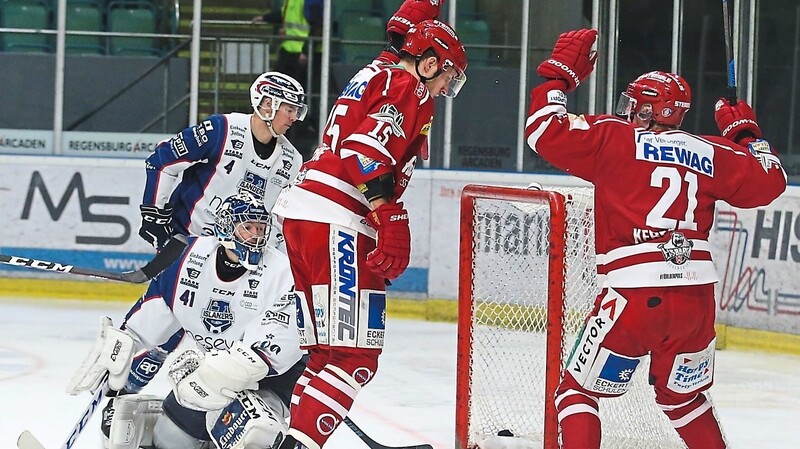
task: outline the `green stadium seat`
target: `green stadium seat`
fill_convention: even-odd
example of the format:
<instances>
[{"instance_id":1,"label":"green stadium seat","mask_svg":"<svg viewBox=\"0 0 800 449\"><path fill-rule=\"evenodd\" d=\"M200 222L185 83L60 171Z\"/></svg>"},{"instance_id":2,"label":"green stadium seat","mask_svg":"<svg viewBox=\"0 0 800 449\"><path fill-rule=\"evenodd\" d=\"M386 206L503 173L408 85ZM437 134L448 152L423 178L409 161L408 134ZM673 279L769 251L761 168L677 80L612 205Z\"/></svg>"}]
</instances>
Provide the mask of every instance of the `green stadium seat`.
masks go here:
<instances>
[{"instance_id":1,"label":"green stadium seat","mask_svg":"<svg viewBox=\"0 0 800 449\"><path fill-rule=\"evenodd\" d=\"M377 15L381 12L375 9L371 0L336 0L331 2L332 13L331 16L334 21L338 20L341 15L345 13L351 13L349 14L359 13L366 16Z\"/></svg>"},{"instance_id":2,"label":"green stadium seat","mask_svg":"<svg viewBox=\"0 0 800 449\"><path fill-rule=\"evenodd\" d=\"M360 43L342 43L341 47L341 51L343 55L343 62L355 64L365 64L370 62L378 55L385 44L385 25L381 17L373 16L364 16L357 13L343 13L340 17L340 36L343 40L360 41L374 41L374 44Z\"/></svg>"},{"instance_id":3,"label":"green stadium seat","mask_svg":"<svg viewBox=\"0 0 800 449\"><path fill-rule=\"evenodd\" d=\"M51 9L49 3L36 0L0 0L0 27L7 28L30 29L53 29L51 15ZM41 52L48 53L53 51L53 36L45 34L34 34L12 33L2 33L0 44L1 51L14 52Z\"/></svg>"},{"instance_id":4,"label":"green stadium seat","mask_svg":"<svg viewBox=\"0 0 800 449\"><path fill-rule=\"evenodd\" d=\"M108 4L107 16L109 32L134 33L157 33L157 12L153 4L148 2L113 1ZM156 37L109 37L109 44L110 54L117 55L159 56L161 54Z\"/></svg>"},{"instance_id":5,"label":"green stadium seat","mask_svg":"<svg viewBox=\"0 0 800 449\"><path fill-rule=\"evenodd\" d=\"M99 32L104 31L102 5L98 2L90 0L68 0L67 4L66 19L66 26L67 30L78 31L88 31ZM105 54L105 47L103 37L99 36L82 36L68 35L66 38L65 49L67 53L78 54Z\"/></svg>"},{"instance_id":6,"label":"green stadium seat","mask_svg":"<svg viewBox=\"0 0 800 449\"><path fill-rule=\"evenodd\" d=\"M404 0L382 0L382 13L384 18L384 22L387 22L391 17L397 10Z\"/></svg>"},{"instance_id":7,"label":"green stadium seat","mask_svg":"<svg viewBox=\"0 0 800 449\"><path fill-rule=\"evenodd\" d=\"M456 25L456 31L460 39L466 50L468 62L470 66L488 66L492 61L489 48L485 47L481 48L471 47L471 45L488 45L490 42L490 32L488 24L485 20L464 18L459 18Z\"/></svg>"}]
</instances>

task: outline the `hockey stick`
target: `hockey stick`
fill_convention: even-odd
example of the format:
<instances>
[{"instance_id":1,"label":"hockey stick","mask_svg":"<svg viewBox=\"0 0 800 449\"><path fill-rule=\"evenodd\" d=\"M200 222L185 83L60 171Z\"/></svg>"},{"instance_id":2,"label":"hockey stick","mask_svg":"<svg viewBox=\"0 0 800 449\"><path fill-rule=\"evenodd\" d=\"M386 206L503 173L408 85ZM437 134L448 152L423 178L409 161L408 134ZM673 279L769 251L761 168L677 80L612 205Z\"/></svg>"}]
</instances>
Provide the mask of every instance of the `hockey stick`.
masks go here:
<instances>
[{"instance_id":1,"label":"hockey stick","mask_svg":"<svg viewBox=\"0 0 800 449\"><path fill-rule=\"evenodd\" d=\"M723 17L725 49L727 62L727 82L726 97L731 107L737 103L737 94L735 74L735 65L733 47L733 25L731 19L733 12L733 0L722 0ZM731 4L729 9L729 3Z\"/></svg>"},{"instance_id":2,"label":"hockey stick","mask_svg":"<svg viewBox=\"0 0 800 449\"><path fill-rule=\"evenodd\" d=\"M149 262L139 270L119 273L115 272L76 267L72 265L65 265L60 263L15 256L0 255L0 263L16 266L68 274L73 274L131 283L143 283L153 278L170 265L180 256L187 243L186 236L180 235L175 235L168 242L162 250Z\"/></svg>"},{"instance_id":3,"label":"hockey stick","mask_svg":"<svg viewBox=\"0 0 800 449\"><path fill-rule=\"evenodd\" d=\"M358 426L348 417L344 417L344 423L371 449L433 449L430 444L399 446L387 446L377 442L371 438Z\"/></svg>"},{"instance_id":4,"label":"hockey stick","mask_svg":"<svg viewBox=\"0 0 800 449\"><path fill-rule=\"evenodd\" d=\"M78 437L85 428L93 414L100 404L105 396L107 388L107 380L108 376L107 373L100 386L97 390L81 416L79 420L73 428L68 438L61 447L61 449L72 449ZM18 438L17 443L17 449L46 449L39 440L29 431L25 429Z\"/></svg>"}]
</instances>

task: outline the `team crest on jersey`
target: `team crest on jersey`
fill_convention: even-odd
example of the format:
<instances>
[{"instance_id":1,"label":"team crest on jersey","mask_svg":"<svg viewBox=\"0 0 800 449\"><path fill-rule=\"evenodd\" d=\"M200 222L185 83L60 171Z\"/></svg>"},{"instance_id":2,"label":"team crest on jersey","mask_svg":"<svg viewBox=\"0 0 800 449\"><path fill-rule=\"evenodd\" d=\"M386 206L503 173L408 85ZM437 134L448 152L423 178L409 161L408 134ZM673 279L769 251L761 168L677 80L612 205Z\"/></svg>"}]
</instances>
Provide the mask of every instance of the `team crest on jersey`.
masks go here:
<instances>
[{"instance_id":1,"label":"team crest on jersey","mask_svg":"<svg viewBox=\"0 0 800 449\"><path fill-rule=\"evenodd\" d=\"M369 114L369 116L377 121L389 124L392 134L405 139L405 134L402 128L402 126L404 119L404 115L392 104L386 104L382 105L377 113Z\"/></svg>"},{"instance_id":2,"label":"team crest on jersey","mask_svg":"<svg viewBox=\"0 0 800 449\"><path fill-rule=\"evenodd\" d=\"M669 241L658 245L666 261L675 268L683 267L690 259L690 254L694 243L685 238L684 234L679 232L673 232Z\"/></svg>"},{"instance_id":3,"label":"team crest on jersey","mask_svg":"<svg viewBox=\"0 0 800 449\"><path fill-rule=\"evenodd\" d=\"M211 299L209 303L201 314L202 322L207 330L213 334L219 334L225 331L232 326L234 319L234 315L230 308L230 302L216 299Z\"/></svg>"},{"instance_id":4,"label":"team crest on jersey","mask_svg":"<svg viewBox=\"0 0 800 449\"><path fill-rule=\"evenodd\" d=\"M262 198L264 195L266 187L266 180L262 177L248 170L238 185L237 188L238 193L250 193L258 198Z\"/></svg>"}]
</instances>

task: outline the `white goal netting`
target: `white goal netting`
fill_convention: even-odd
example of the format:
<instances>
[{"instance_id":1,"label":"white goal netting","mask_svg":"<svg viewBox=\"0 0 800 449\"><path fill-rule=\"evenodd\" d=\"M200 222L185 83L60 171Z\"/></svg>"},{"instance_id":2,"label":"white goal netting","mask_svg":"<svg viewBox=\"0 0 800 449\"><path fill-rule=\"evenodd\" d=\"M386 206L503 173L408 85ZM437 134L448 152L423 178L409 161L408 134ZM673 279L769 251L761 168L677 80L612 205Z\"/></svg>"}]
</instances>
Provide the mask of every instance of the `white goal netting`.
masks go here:
<instances>
[{"instance_id":1,"label":"white goal netting","mask_svg":"<svg viewBox=\"0 0 800 449\"><path fill-rule=\"evenodd\" d=\"M599 290L596 283L592 190L587 188L557 189L563 196L517 188L476 187L464 191L472 200L462 202L458 391L456 428L458 445L464 449L476 447L480 442L505 430L528 441L524 447L545 447L543 441L548 440L547 449L556 448L558 432L553 403L555 387L577 334ZM603 426L603 448L659 449L686 448L656 405L652 389L647 383L649 361L638 368L631 391L621 398L601 401L600 407ZM557 345L548 358L546 347L549 337ZM548 337L548 324L559 329ZM558 223L563 208L563 228Z\"/></svg>"}]
</instances>

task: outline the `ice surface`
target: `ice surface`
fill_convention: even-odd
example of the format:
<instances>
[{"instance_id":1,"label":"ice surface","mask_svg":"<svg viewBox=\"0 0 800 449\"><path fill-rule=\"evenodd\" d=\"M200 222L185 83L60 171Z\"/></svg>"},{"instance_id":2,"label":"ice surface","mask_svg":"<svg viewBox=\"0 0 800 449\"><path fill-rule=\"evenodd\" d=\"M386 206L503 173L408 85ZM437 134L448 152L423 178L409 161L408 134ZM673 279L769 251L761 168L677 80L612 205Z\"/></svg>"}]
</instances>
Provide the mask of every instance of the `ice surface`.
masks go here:
<instances>
[{"instance_id":1,"label":"ice surface","mask_svg":"<svg viewBox=\"0 0 800 449\"><path fill-rule=\"evenodd\" d=\"M115 303L93 303L43 300L1 300L0 305L0 398L4 399L0 429L0 449L14 449L19 434L27 428L49 449L59 449L90 400L88 392L74 397L64 393L67 382L90 348L98 328L100 315L108 315L119 325L128 306ZM436 449L454 448L454 428L456 329L454 324L391 319L387 323L386 345L376 377L359 395L350 416L372 438L386 445L431 443ZM797 449L800 444L800 357L731 351L719 351L717 357L716 383L711 392L731 448ZM366 448L346 426L340 426L325 448L351 449ZM74 447L92 449L100 447L98 410ZM165 395L169 387L163 372L144 392Z\"/></svg>"}]
</instances>

